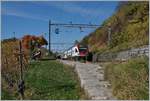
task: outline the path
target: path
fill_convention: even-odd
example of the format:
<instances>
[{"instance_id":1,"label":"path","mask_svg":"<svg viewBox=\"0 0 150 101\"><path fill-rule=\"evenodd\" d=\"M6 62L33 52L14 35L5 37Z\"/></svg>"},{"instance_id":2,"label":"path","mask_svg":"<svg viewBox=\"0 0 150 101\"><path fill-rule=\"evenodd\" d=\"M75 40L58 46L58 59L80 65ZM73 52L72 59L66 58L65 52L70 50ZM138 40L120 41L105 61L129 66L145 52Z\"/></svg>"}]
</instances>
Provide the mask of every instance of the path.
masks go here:
<instances>
[{"instance_id":1,"label":"path","mask_svg":"<svg viewBox=\"0 0 150 101\"><path fill-rule=\"evenodd\" d=\"M112 95L109 82L104 80L104 70L99 65L88 63L72 62L74 61L59 60L64 64L71 65L75 67L75 71L77 72L81 85L81 86L90 99L95 100L106 100L110 99L113 100L115 99Z\"/></svg>"}]
</instances>

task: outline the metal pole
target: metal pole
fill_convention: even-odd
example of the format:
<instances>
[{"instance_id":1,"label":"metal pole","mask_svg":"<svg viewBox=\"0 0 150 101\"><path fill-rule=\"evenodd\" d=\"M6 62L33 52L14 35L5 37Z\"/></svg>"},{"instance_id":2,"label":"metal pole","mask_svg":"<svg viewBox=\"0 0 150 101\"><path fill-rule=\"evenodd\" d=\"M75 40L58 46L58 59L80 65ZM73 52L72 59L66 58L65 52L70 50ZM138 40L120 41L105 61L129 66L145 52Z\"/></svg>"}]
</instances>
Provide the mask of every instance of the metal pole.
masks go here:
<instances>
[{"instance_id":1,"label":"metal pole","mask_svg":"<svg viewBox=\"0 0 150 101\"><path fill-rule=\"evenodd\" d=\"M15 38L15 32L13 32L14 36L14 40Z\"/></svg>"},{"instance_id":2,"label":"metal pole","mask_svg":"<svg viewBox=\"0 0 150 101\"><path fill-rule=\"evenodd\" d=\"M49 54L51 51L51 20L49 20Z\"/></svg>"},{"instance_id":3,"label":"metal pole","mask_svg":"<svg viewBox=\"0 0 150 101\"><path fill-rule=\"evenodd\" d=\"M46 40L46 34L48 33L44 33L45 37ZM47 45L45 47L47 50Z\"/></svg>"}]
</instances>

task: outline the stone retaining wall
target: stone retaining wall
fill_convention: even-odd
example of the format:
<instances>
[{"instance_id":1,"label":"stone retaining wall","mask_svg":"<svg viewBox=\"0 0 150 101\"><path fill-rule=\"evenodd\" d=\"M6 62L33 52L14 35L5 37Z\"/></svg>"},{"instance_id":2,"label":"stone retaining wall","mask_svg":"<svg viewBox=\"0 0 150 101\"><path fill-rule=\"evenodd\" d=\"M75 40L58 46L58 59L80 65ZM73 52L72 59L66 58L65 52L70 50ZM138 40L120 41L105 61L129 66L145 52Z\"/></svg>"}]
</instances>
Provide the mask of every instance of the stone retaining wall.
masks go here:
<instances>
[{"instance_id":1,"label":"stone retaining wall","mask_svg":"<svg viewBox=\"0 0 150 101\"><path fill-rule=\"evenodd\" d=\"M93 55L93 62L109 61L125 61L131 58L132 58L145 55L145 56L149 56L149 46L147 46L149 45L138 48L133 48L129 50L119 52L115 53L105 53L97 54Z\"/></svg>"}]
</instances>

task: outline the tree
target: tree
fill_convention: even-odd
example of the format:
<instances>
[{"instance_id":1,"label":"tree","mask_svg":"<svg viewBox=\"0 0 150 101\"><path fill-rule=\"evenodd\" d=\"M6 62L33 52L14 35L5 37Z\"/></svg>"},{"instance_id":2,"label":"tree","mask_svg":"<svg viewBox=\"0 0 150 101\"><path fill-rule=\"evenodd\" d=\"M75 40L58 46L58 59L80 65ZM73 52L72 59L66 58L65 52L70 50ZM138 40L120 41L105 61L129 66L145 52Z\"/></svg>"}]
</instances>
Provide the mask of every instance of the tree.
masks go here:
<instances>
[{"instance_id":1,"label":"tree","mask_svg":"<svg viewBox=\"0 0 150 101\"><path fill-rule=\"evenodd\" d=\"M22 42L23 48L27 49L31 48L40 47L44 45L47 45L48 43L46 39L42 36L26 35L22 38ZM30 45L31 45L31 46L30 47Z\"/></svg>"}]
</instances>

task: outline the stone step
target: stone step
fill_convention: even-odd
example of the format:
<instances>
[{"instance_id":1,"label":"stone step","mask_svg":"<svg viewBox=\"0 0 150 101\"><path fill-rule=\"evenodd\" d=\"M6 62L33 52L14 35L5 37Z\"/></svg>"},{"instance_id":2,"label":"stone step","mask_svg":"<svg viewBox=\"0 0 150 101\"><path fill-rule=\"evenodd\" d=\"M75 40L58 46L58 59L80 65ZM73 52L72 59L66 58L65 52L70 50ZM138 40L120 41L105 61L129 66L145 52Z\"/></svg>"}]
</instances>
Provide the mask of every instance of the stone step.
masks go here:
<instances>
[{"instance_id":1,"label":"stone step","mask_svg":"<svg viewBox=\"0 0 150 101\"><path fill-rule=\"evenodd\" d=\"M110 99L113 100L116 98L112 96L112 92L110 88L111 86L111 84L107 81L104 80L104 70L100 66L96 64L87 63L73 62L69 62L68 60L68 64L67 61L63 62L62 60L62 63L67 64L74 65L76 67L74 67L76 72L77 72L80 82L81 86L90 99L95 100L106 100Z\"/></svg>"}]
</instances>

